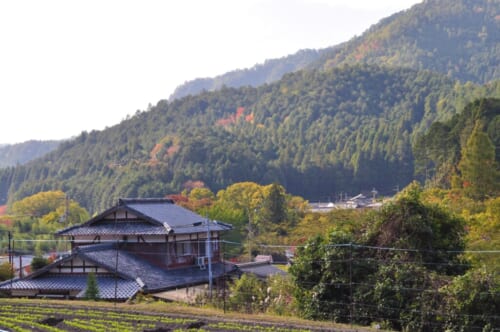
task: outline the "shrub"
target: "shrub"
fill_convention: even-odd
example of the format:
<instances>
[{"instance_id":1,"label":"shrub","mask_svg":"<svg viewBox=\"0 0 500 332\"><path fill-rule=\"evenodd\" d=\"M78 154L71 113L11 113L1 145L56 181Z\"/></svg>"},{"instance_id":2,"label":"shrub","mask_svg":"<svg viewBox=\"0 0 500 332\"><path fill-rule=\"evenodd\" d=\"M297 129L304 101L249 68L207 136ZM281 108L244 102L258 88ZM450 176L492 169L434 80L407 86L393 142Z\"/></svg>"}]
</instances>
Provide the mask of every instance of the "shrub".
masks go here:
<instances>
[{"instance_id":1,"label":"shrub","mask_svg":"<svg viewBox=\"0 0 500 332\"><path fill-rule=\"evenodd\" d=\"M0 281L2 281L10 279L13 277L13 269L12 265L8 262L3 262L5 263L0 264Z\"/></svg>"},{"instance_id":2,"label":"shrub","mask_svg":"<svg viewBox=\"0 0 500 332\"><path fill-rule=\"evenodd\" d=\"M35 256L32 261L30 267L31 265L31 271L34 272L44 267L49 264L49 263L48 259L41 256Z\"/></svg>"},{"instance_id":3,"label":"shrub","mask_svg":"<svg viewBox=\"0 0 500 332\"><path fill-rule=\"evenodd\" d=\"M97 281L95 274L91 272L91 273L88 274L87 281L87 287L85 293L85 299L90 300L94 300L94 301L99 299L99 289Z\"/></svg>"}]
</instances>

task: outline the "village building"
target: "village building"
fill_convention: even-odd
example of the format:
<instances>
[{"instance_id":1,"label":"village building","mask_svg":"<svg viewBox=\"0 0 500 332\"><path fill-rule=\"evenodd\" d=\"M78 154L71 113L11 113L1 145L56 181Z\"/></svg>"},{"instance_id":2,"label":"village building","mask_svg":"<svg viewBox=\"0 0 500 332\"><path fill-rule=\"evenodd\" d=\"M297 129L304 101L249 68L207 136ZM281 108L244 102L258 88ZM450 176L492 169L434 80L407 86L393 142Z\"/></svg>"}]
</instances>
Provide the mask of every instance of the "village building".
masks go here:
<instances>
[{"instance_id":1,"label":"village building","mask_svg":"<svg viewBox=\"0 0 500 332\"><path fill-rule=\"evenodd\" d=\"M223 261L220 243L221 233L231 230L231 225L222 222L212 221L178 205L169 199L119 199L118 204L82 224L58 231L56 235L65 237L71 241L71 253L38 270L27 276L6 281L0 284L0 290L13 296L26 297L51 297L80 298L84 297L89 273L96 275L100 298L112 300L126 300L140 292L152 294L204 284L215 285L220 278L235 271L237 266Z\"/></svg>"},{"instance_id":2,"label":"village building","mask_svg":"<svg viewBox=\"0 0 500 332\"><path fill-rule=\"evenodd\" d=\"M363 194L359 194L355 196L348 198L347 195L343 198L336 202L323 202L309 203L309 208L311 212L318 213L327 213L333 210L340 209L354 209L365 208L378 209L382 206L382 202L376 200L375 197L378 192L374 189L371 191L372 197L366 196Z\"/></svg>"},{"instance_id":3,"label":"village building","mask_svg":"<svg viewBox=\"0 0 500 332\"><path fill-rule=\"evenodd\" d=\"M286 276L287 272L277 267L273 264L274 262L272 255L257 255L253 262L242 263L238 264L238 275L247 274L252 274L261 280L265 280L271 276L275 275Z\"/></svg>"}]
</instances>

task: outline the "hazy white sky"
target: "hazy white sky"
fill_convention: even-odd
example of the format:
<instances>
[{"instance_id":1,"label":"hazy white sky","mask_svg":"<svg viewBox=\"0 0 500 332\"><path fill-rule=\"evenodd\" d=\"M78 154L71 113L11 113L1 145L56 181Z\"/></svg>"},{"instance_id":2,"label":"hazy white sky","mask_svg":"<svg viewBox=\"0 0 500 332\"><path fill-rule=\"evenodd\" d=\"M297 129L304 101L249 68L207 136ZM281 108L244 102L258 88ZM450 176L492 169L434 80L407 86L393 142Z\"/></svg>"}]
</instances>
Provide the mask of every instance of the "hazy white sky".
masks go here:
<instances>
[{"instance_id":1,"label":"hazy white sky","mask_svg":"<svg viewBox=\"0 0 500 332\"><path fill-rule=\"evenodd\" d=\"M282 57L305 48L324 48L348 40L355 35L359 35L382 18L421 2L420 0L167 0L87 0L83 1L53 0L16 0L0 2L0 143L16 143L32 139L43 140L68 138L93 129L100 130L117 124L127 116L169 97L175 87L186 81L200 77L212 77L232 70L250 67L267 59Z\"/></svg>"}]
</instances>

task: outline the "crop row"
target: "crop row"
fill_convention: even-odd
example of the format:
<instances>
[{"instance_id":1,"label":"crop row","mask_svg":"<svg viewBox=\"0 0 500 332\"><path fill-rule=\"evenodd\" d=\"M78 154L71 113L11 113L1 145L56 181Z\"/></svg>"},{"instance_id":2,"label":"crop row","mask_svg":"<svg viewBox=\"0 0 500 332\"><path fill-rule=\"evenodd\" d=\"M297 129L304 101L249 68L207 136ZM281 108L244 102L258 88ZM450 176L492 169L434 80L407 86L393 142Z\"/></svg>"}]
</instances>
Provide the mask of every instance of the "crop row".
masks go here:
<instances>
[{"instance_id":1,"label":"crop row","mask_svg":"<svg viewBox=\"0 0 500 332\"><path fill-rule=\"evenodd\" d=\"M39 323L35 321L28 321L24 319L15 317L2 317L0 320L0 327L3 324L9 325L8 327L17 332L27 331L31 331L35 328L41 330L51 332L63 332L65 331L54 327ZM27 325L30 329L26 329L22 327Z\"/></svg>"},{"instance_id":2,"label":"crop row","mask_svg":"<svg viewBox=\"0 0 500 332\"><path fill-rule=\"evenodd\" d=\"M14 315L18 317L22 317L28 320L35 320L50 316L61 316L82 317L86 319L93 318L98 319L102 319L104 318L113 321L138 321L169 324L187 324L197 321L193 319L179 318L174 318L166 316L128 313L103 310L79 309L71 309L48 307L22 306L14 306L6 305L0 307L0 313L3 315Z\"/></svg>"},{"instance_id":3,"label":"crop row","mask_svg":"<svg viewBox=\"0 0 500 332\"><path fill-rule=\"evenodd\" d=\"M172 324L177 325L181 325L196 321L191 319L185 319L143 314L135 314L106 311L78 309L73 310L65 308L60 308L28 306L17 306L5 305L0 307L0 328L4 328L16 332L31 331L35 330L40 331L57 332L69 330L90 331L130 332L147 330ZM40 322L49 318L55 319L62 318L63 323L59 324L60 328L53 327Z\"/></svg>"},{"instance_id":4,"label":"crop row","mask_svg":"<svg viewBox=\"0 0 500 332\"><path fill-rule=\"evenodd\" d=\"M219 329L217 330L238 331L248 331L271 332L291 332L289 331L298 332L308 332L311 330L303 329L292 329L284 327L269 326L251 325L245 325L240 323L234 322L219 322L217 323L210 324L210 326Z\"/></svg>"},{"instance_id":5,"label":"crop row","mask_svg":"<svg viewBox=\"0 0 500 332\"><path fill-rule=\"evenodd\" d=\"M15 332L36 331L59 332L63 331L120 332L129 332L151 330L162 328L169 329L173 331L197 331L201 332L216 331L248 331L271 332L303 332L308 330L233 322L216 322L208 321L202 322L199 327L194 325L201 322L197 319L177 318L154 314L114 311L110 310L88 309L65 307L57 307L5 304L0 306L0 327ZM48 325L46 320L59 320L57 327Z\"/></svg>"}]
</instances>

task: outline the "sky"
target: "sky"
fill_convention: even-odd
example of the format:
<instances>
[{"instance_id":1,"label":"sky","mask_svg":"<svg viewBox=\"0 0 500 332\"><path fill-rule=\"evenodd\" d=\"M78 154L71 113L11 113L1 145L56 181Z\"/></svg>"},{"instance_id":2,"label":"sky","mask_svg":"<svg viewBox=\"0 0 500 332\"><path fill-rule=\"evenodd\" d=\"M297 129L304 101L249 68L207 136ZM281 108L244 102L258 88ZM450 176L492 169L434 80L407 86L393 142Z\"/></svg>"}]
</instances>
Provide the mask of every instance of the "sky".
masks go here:
<instances>
[{"instance_id":1,"label":"sky","mask_svg":"<svg viewBox=\"0 0 500 332\"><path fill-rule=\"evenodd\" d=\"M18 0L14 1L0 1L0 144L10 144L33 140L56 140L74 137L84 131L101 130L119 123L136 112L169 97L177 86L196 78L217 76L232 70L249 68L268 59L279 58L303 49L321 49L344 42L363 32L381 19L399 11L407 9L422 0L164 0Z\"/></svg>"}]
</instances>

